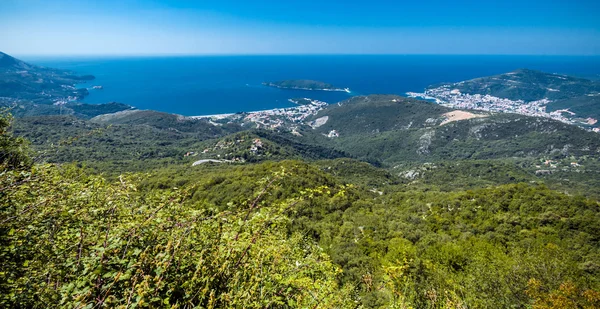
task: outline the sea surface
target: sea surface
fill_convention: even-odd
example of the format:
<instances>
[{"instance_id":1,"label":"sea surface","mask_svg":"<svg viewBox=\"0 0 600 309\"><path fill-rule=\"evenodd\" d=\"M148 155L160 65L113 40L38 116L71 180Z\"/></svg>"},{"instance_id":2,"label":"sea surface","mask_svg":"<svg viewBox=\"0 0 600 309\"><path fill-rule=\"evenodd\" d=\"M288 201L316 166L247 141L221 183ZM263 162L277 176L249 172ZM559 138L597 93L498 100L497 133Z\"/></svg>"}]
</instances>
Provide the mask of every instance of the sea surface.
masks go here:
<instances>
[{"instance_id":1,"label":"sea surface","mask_svg":"<svg viewBox=\"0 0 600 309\"><path fill-rule=\"evenodd\" d=\"M79 57L23 57L26 61L43 66L71 70L79 74L93 74L97 79L79 87L104 86L102 90L91 90L84 102L94 104L116 102L128 104L140 109L150 109L189 116L244 112L293 106L287 99L303 97L334 103L356 95L379 94L394 94L403 95L409 91L420 92L429 85L445 82L453 82L526 68L600 79L600 56L468 56L400 55L372 56L208 56L186 57L107 57L101 58ZM285 90L262 86L261 82L284 80L287 79L311 79L326 82L341 88L349 87L353 93L319 91Z\"/></svg>"}]
</instances>

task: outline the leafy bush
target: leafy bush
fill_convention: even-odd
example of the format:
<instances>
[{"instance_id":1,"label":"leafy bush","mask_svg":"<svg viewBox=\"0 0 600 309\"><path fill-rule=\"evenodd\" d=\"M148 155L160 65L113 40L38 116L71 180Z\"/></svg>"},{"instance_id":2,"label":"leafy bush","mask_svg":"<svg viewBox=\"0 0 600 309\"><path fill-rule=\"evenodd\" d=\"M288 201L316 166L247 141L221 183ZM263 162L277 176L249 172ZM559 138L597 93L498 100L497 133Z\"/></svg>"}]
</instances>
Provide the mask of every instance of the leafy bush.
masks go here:
<instances>
[{"instance_id":1,"label":"leafy bush","mask_svg":"<svg viewBox=\"0 0 600 309\"><path fill-rule=\"evenodd\" d=\"M299 233L288 234L289 219L288 214L301 200L311 195L326 194L325 189L307 190L300 198L281 201L268 206L257 203L261 196L257 194L246 208L222 212L189 202L191 188L182 190L154 190L143 194L137 191L135 184L139 179L124 178L112 184L97 176L89 176L75 167L37 166L28 171L3 173L0 179L0 187L5 188L0 194L0 258L3 262L0 271L1 307L45 307L50 303L64 308L111 307L212 308L233 307L256 308L274 307L315 308L350 307L353 303L349 296L350 290L340 288L336 281L340 271L320 248Z\"/></svg>"},{"instance_id":2,"label":"leafy bush","mask_svg":"<svg viewBox=\"0 0 600 309\"><path fill-rule=\"evenodd\" d=\"M12 117L8 112L0 110L0 167L7 169L12 169L22 167L26 167L30 165L32 161L29 155L29 148L26 140L21 137L15 137L10 134L9 129L12 123Z\"/></svg>"}]
</instances>

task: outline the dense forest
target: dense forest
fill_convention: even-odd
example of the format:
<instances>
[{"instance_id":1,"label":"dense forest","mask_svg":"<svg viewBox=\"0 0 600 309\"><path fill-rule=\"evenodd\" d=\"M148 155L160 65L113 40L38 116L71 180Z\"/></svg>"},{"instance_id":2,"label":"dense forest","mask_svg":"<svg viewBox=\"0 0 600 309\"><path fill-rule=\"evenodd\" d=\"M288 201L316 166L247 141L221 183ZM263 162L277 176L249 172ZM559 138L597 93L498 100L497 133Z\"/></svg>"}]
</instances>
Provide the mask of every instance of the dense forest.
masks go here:
<instances>
[{"instance_id":1,"label":"dense forest","mask_svg":"<svg viewBox=\"0 0 600 309\"><path fill-rule=\"evenodd\" d=\"M195 129L168 130L145 124L95 124L66 117L21 119L14 122L6 112L0 120L0 260L0 303L6 308L33 308L53 306L69 308L105 307L110 308L441 308L600 308L600 207L592 187L598 175L564 169L552 175L537 176L530 165L543 164L530 158L492 158L426 162L414 161L393 167L377 166L351 158L353 154L325 148L316 135L312 144L271 132L203 131L202 135ZM204 164L190 168L193 159L184 156L191 146L218 148L222 156L236 152L248 154L245 163ZM595 159L581 156L577 161L594 169ZM258 138L264 148L251 153L247 148ZM156 145L162 134L168 134L172 144ZM575 182L578 192L563 193ZM39 130L25 129L34 122ZM158 152L139 153L147 147Z\"/></svg>"}]
</instances>

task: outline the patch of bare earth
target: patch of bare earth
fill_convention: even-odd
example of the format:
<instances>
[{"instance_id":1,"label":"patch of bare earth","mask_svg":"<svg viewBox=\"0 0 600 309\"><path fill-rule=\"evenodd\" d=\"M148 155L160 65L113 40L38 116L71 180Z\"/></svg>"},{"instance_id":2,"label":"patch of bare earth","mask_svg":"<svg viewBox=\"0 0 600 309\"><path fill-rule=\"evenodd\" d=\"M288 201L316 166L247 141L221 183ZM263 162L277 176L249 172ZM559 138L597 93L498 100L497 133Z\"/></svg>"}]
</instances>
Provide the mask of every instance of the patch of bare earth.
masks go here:
<instances>
[{"instance_id":1,"label":"patch of bare earth","mask_svg":"<svg viewBox=\"0 0 600 309\"><path fill-rule=\"evenodd\" d=\"M440 125L440 126L451 122L457 121L466 120L474 118L483 118L488 117L488 115L482 114L476 114L465 111L461 111L457 110L458 111L453 111L446 113L442 115L445 119Z\"/></svg>"}]
</instances>

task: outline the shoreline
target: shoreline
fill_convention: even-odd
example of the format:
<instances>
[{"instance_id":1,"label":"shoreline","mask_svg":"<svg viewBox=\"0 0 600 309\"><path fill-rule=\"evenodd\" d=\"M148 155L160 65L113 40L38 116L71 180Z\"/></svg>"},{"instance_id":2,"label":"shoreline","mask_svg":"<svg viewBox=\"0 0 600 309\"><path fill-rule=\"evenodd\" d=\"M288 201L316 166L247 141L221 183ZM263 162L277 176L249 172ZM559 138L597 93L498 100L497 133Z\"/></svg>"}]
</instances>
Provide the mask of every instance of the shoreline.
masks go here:
<instances>
[{"instance_id":1,"label":"shoreline","mask_svg":"<svg viewBox=\"0 0 600 309\"><path fill-rule=\"evenodd\" d=\"M273 109L269 109L254 111L231 113L218 114L206 115L184 116L185 117L195 119L203 119L207 118L218 119L223 119L236 115L250 114L266 112L270 112L278 110L287 109L285 108L271 108ZM287 107L290 108L294 108L292 107Z\"/></svg>"},{"instance_id":2,"label":"shoreline","mask_svg":"<svg viewBox=\"0 0 600 309\"><path fill-rule=\"evenodd\" d=\"M237 115L248 115L266 113L270 113L272 114L276 112L280 112L292 109L296 109L300 108L304 106L308 106L313 105L318 102L327 104L327 103L307 98L302 98L312 102L309 104L299 104L295 106L278 108L264 109L265 110L248 111L233 113L214 114L208 115L183 116L190 119L205 119L209 118L215 120L219 120L228 118ZM292 99L289 99L291 103Z\"/></svg>"},{"instance_id":3,"label":"shoreline","mask_svg":"<svg viewBox=\"0 0 600 309\"><path fill-rule=\"evenodd\" d=\"M221 114L203 115L189 116L185 116L185 117L193 119L197 119L212 118L221 119L229 117L236 114L237 113L228 113L226 114Z\"/></svg>"}]
</instances>

